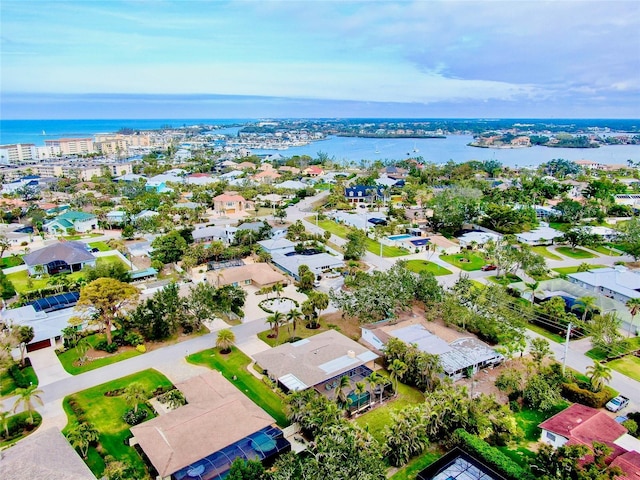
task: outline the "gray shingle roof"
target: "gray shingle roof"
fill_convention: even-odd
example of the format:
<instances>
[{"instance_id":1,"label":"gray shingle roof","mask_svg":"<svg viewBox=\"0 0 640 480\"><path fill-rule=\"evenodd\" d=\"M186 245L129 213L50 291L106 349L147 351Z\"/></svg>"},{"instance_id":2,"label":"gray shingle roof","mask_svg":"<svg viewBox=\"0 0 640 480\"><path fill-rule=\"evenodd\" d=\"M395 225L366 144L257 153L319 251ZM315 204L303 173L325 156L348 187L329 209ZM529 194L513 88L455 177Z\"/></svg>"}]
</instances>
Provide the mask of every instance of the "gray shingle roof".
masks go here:
<instances>
[{"instance_id":1,"label":"gray shingle roof","mask_svg":"<svg viewBox=\"0 0 640 480\"><path fill-rule=\"evenodd\" d=\"M78 241L68 241L54 244L35 251L23 257L25 264L29 266L43 265L55 260L62 260L70 264L75 264L94 260L95 258L87 249L86 244Z\"/></svg>"}]
</instances>

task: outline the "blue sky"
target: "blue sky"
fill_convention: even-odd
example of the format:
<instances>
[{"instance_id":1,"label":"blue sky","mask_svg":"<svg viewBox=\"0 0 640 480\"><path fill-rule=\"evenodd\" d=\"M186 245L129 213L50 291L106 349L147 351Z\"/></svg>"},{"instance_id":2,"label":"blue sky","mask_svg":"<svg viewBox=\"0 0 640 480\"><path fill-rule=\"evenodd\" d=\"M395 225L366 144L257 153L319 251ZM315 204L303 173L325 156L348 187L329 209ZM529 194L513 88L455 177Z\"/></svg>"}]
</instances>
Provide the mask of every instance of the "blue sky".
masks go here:
<instances>
[{"instance_id":1,"label":"blue sky","mask_svg":"<svg viewBox=\"0 0 640 480\"><path fill-rule=\"evenodd\" d=\"M640 117L640 1L509 1L293 1L173 1L151 0L125 1L3 0L0 4L1 95L3 118L198 117L296 116L529 117Z\"/></svg>"}]
</instances>

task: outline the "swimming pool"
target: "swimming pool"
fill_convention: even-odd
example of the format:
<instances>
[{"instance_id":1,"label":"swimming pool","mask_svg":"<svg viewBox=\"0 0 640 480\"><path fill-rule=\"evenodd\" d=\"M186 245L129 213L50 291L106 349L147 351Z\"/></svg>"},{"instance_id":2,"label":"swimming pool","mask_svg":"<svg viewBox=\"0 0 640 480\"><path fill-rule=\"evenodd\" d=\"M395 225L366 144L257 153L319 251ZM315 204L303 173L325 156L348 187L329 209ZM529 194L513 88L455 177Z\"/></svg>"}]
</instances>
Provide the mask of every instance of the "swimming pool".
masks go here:
<instances>
[{"instance_id":1,"label":"swimming pool","mask_svg":"<svg viewBox=\"0 0 640 480\"><path fill-rule=\"evenodd\" d=\"M387 238L390 240L395 241L399 241L408 239L413 237L412 235L406 234L402 234L400 235L396 235L388 236Z\"/></svg>"}]
</instances>

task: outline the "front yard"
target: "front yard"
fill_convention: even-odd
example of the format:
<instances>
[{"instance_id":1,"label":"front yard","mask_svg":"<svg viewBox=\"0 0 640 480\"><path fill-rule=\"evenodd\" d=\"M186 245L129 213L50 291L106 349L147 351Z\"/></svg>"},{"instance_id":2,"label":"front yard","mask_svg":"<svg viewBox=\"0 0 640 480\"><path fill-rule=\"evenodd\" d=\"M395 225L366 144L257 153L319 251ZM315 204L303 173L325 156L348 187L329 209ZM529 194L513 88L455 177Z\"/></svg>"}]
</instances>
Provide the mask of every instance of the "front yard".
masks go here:
<instances>
[{"instance_id":1,"label":"front yard","mask_svg":"<svg viewBox=\"0 0 640 480\"><path fill-rule=\"evenodd\" d=\"M476 271L481 269L487 263L481 255L473 253L467 253L463 254L447 255L441 255L440 259L448 263L465 271Z\"/></svg>"},{"instance_id":2,"label":"front yard","mask_svg":"<svg viewBox=\"0 0 640 480\"><path fill-rule=\"evenodd\" d=\"M419 273L423 271L429 272L436 276L447 275L451 274L451 271L435 263L429 261L423 260L407 260L406 265L407 269L415 273Z\"/></svg>"},{"instance_id":3,"label":"front yard","mask_svg":"<svg viewBox=\"0 0 640 480\"><path fill-rule=\"evenodd\" d=\"M561 254L574 259L583 259L596 258L596 255L583 249L577 248L573 249L567 246L557 247L556 251Z\"/></svg>"},{"instance_id":4,"label":"front yard","mask_svg":"<svg viewBox=\"0 0 640 480\"><path fill-rule=\"evenodd\" d=\"M325 219L318 222L319 227L330 232L335 235L341 238L346 239L351 229L347 226L328 219ZM407 255L411 252L402 248L392 246L382 245L382 253L383 257L395 257ZM380 255L380 243L372 239L367 237L366 242L366 248L371 254ZM309 217L305 220L315 224L315 217Z\"/></svg>"},{"instance_id":5,"label":"front yard","mask_svg":"<svg viewBox=\"0 0 640 480\"><path fill-rule=\"evenodd\" d=\"M76 393L65 398L63 405L68 418L68 423L62 433L66 433L75 425L84 420L93 425L99 432L100 451L90 446L88 457L85 461L93 472L99 479L102 475L105 467L104 457L110 455L116 459L134 467L140 479L149 477L145 464L136 450L128 445L128 439L131 435L130 426L121 418L130 409L122 395L112 396L106 396L107 392L116 391L124 388L133 383L140 383L149 394L160 387L168 387L172 385L170 381L156 370L150 369ZM153 418L154 414L150 409L148 419ZM78 419L79 411L84 419Z\"/></svg>"}]
</instances>

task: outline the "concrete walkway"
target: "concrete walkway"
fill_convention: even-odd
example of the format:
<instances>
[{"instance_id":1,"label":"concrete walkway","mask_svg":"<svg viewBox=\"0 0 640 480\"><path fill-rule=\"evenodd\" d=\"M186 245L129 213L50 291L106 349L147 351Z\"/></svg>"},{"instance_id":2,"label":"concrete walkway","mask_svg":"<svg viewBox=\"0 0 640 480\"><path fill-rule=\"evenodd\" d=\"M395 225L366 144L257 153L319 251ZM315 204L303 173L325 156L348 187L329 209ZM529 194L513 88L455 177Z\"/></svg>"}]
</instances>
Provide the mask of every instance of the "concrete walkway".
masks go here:
<instances>
[{"instance_id":1,"label":"concrete walkway","mask_svg":"<svg viewBox=\"0 0 640 480\"><path fill-rule=\"evenodd\" d=\"M45 348L33 352L27 353L33 367L37 373L39 386L41 387L64 379L72 377L63 367L56 354L54 348Z\"/></svg>"}]
</instances>

